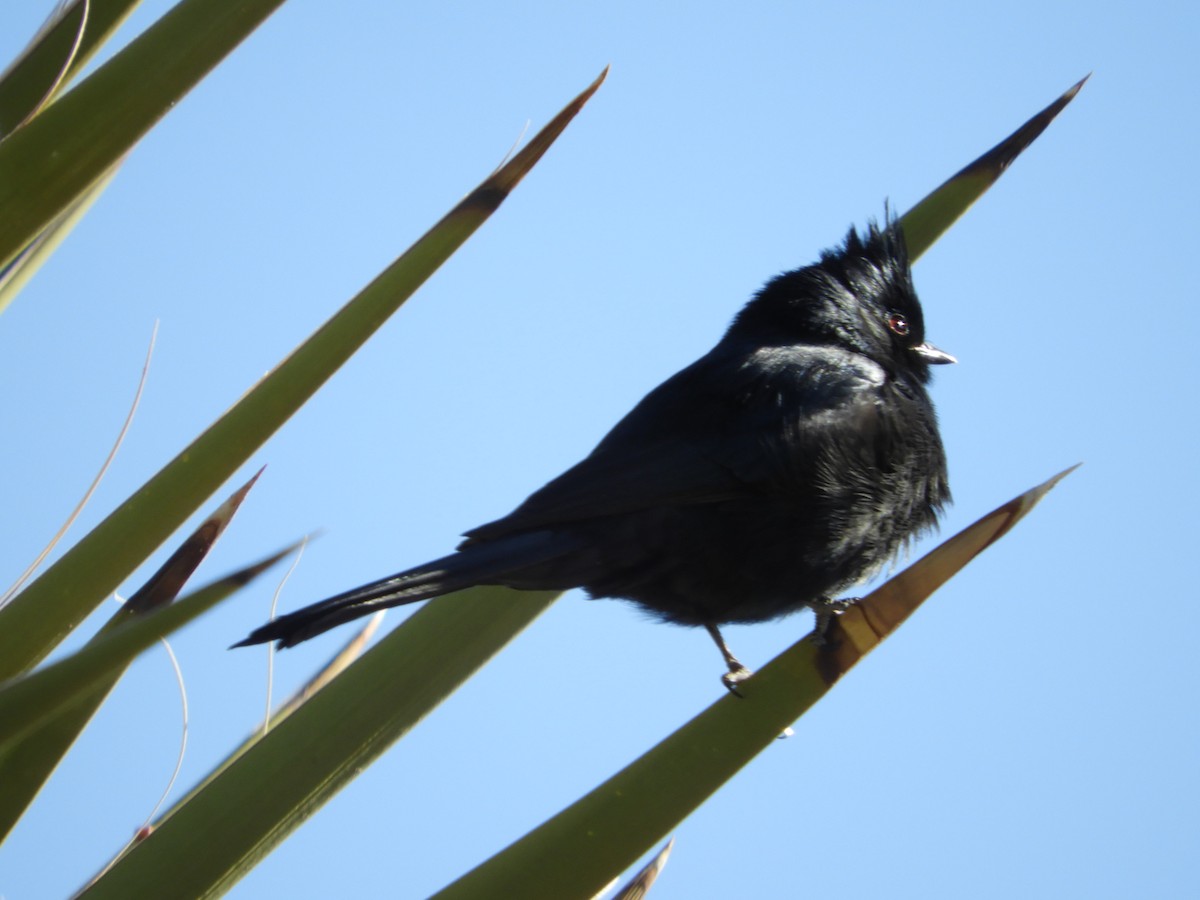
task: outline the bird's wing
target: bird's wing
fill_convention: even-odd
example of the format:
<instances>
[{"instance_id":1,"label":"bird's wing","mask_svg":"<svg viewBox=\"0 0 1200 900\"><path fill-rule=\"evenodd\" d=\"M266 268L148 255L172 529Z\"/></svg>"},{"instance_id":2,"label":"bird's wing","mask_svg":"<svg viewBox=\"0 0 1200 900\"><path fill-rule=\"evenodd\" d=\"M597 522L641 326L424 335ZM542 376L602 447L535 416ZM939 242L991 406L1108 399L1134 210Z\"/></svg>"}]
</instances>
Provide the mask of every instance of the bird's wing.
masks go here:
<instances>
[{"instance_id":1,"label":"bird's wing","mask_svg":"<svg viewBox=\"0 0 1200 900\"><path fill-rule=\"evenodd\" d=\"M537 491L510 515L467 532L467 544L516 532L555 526L659 506L710 503L770 490L775 483L795 476L796 459L834 430L863 427L861 410L871 410L883 374L873 363L843 351L810 347L752 348L738 355L719 348L671 378L646 396L585 459Z\"/></svg>"}]
</instances>

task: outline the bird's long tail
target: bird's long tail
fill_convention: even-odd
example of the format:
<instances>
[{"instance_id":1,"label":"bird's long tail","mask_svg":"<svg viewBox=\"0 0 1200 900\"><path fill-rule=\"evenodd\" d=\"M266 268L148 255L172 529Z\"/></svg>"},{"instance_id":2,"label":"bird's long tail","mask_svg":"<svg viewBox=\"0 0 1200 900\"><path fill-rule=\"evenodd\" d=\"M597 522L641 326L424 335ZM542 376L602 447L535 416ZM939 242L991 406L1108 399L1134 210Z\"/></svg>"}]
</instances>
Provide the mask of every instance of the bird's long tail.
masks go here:
<instances>
[{"instance_id":1,"label":"bird's long tail","mask_svg":"<svg viewBox=\"0 0 1200 900\"><path fill-rule=\"evenodd\" d=\"M341 624L386 608L418 602L476 585L520 582L522 574L539 565L559 557L575 548L576 542L565 536L548 532L532 532L466 546L458 552L343 593L279 617L254 630L248 637L232 646L238 647L275 641L280 649L293 646Z\"/></svg>"}]
</instances>

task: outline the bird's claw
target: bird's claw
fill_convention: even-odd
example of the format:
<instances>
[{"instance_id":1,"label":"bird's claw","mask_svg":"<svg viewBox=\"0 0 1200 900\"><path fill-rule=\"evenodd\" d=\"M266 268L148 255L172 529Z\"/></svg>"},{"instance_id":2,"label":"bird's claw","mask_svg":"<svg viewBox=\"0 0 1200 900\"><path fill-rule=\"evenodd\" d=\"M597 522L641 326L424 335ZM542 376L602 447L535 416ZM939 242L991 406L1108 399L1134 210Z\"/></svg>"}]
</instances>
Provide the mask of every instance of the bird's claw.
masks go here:
<instances>
[{"instance_id":1,"label":"bird's claw","mask_svg":"<svg viewBox=\"0 0 1200 900\"><path fill-rule=\"evenodd\" d=\"M742 698L745 696L739 691L739 685L753 674L751 670L739 664L737 668L733 668L721 677L722 682L728 691L737 697Z\"/></svg>"},{"instance_id":2,"label":"bird's claw","mask_svg":"<svg viewBox=\"0 0 1200 900\"><path fill-rule=\"evenodd\" d=\"M810 636L813 643L820 647L826 644L828 631L834 620L857 602L857 598L848 598L834 599L823 597L810 605L815 614L815 623L813 632Z\"/></svg>"}]
</instances>

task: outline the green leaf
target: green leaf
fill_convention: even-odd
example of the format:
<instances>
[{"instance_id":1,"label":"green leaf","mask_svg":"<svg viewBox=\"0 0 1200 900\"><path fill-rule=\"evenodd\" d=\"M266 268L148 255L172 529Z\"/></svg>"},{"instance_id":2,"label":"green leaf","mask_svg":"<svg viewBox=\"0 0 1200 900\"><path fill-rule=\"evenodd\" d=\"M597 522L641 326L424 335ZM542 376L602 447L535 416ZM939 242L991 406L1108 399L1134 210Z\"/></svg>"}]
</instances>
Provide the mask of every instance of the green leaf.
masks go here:
<instances>
[{"instance_id":1,"label":"green leaf","mask_svg":"<svg viewBox=\"0 0 1200 900\"><path fill-rule=\"evenodd\" d=\"M183 0L104 65L0 143L0 266L10 261L97 180L110 170L129 150L198 81L281 4L284 0Z\"/></svg>"},{"instance_id":2,"label":"green leaf","mask_svg":"<svg viewBox=\"0 0 1200 900\"><path fill-rule=\"evenodd\" d=\"M607 69L504 166L496 171L252 389L241 400L0 612L0 678L10 677L31 667L48 653L280 427L495 210L546 151L602 83Z\"/></svg>"},{"instance_id":3,"label":"green leaf","mask_svg":"<svg viewBox=\"0 0 1200 900\"><path fill-rule=\"evenodd\" d=\"M25 735L73 705L90 698L96 689L149 645L194 619L236 591L296 548L289 547L252 566L240 570L154 613L129 621L96 639L74 654L34 672L0 684L0 752L5 752Z\"/></svg>"},{"instance_id":4,"label":"green leaf","mask_svg":"<svg viewBox=\"0 0 1200 900\"><path fill-rule=\"evenodd\" d=\"M64 240L109 185L119 169L119 163L78 198L11 261L8 266L0 270L0 313L6 308L30 279Z\"/></svg>"},{"instance_id":5,"label":"green leaf","mask_svg":"<svg viewBox=\"0 0 1200 900\"><path fill-rule=\"evenodd\" d=\"M8 135L36 113L53 95L65 78L82 41L88 10L87 2L78 2L56 10L57 21L42 28L31 42L0 78L0 137Z\"/></svg>"},{"instance_id":6,"label":"green leaf","mask_svg":"<svg viewBox=\"0 0 1200 900\"><path fill-rule=\"evenodd\" d=\"M1016 524L1068 472L1064 472L995 510L949 540L844 612L830 627L822 647L805 637L739 686L742 697L726 696L583 798L434 896L441 900L480 900L499 897L520 897L524 900L589 898L685 818L825 694L843 674L893 630L938 587Z\"/></svg>"},{"instance_id":7,"label":"green leaf","mask_svg":"<svg viewBox=\"0 0 1200 900\"><path fill-rule=\"evenodd\" d=\"M49 101L94 55L102 45L139 4L141 0L78 0L59 11L58 19L45 25L0 78L0 136L8 135Z\"/></svg>"},{"instance_id":8,"label":"green leaf","mask_svg":"<svg viewBox=\"0 0 1200 900\"><path fill-rule=\"evenodd\" d=\"M173 893L182 897L215 896L225 891L303 821L450 694L558 596L555 592L519 592L494 587L475 588L429 602L333 681L188 796L86 891L88 899L141 897L144 885L171 884Z\"/></svg>"},{"instance_id":9,"label":"green leaf","mask_svg":"<svg viewBox=\"0 0 1200 900\"><path fill-rule=\"evenodd\" d=\"M86 696L37 727L20 740L0 749L0 784L7 786L0 794L0 843L4 840L126 670L122 664L90 682ZM208 517L140 590L130 598L92 640L98 641L134 616L143 615L172 601L221 535L261 471Z\"/></svg>"},{"instance_id":10,"label":"green leaf","mask_svg":"<svg viewBox=\"0 0 1200 900\"><path fill-rule=\"evenodd\" d=\"M1088 76L1075 84L1051 104L1031 118L1007 138L947 180L901 217L910 260L915 261L984 193L991 187L1018 156L1035 140L1075 96L1087 80Z\"/></svg>"},{"instance_id":11,"label":"green leaf","mask_svg":"<svg viewBox=\"0 0 1200 900\"><path fill-rule=\"evenodd\" d=\"M0 78L0 136L7 136L39 112L71 79L138 5L139 0L78 0L59 9ZM109 185L123 161L123 156L65 207L4 266L0 266L0 313L8 306L24 285L49 257Z\"/></svg>"}]
</instances>

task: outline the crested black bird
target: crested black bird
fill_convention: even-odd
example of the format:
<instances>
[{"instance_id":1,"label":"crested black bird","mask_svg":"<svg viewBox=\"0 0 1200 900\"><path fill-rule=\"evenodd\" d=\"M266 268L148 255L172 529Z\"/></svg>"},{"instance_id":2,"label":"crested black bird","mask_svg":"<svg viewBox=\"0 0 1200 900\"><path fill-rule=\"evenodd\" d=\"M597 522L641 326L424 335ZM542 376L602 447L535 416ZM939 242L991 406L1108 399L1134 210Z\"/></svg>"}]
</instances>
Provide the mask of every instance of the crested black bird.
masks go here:
<instances>
[{"instance_id":1,"label":"crested black bird","mask_svg":"<svg viewBox=\"0 0 1200 900\"><path fill-rule=\"evenodd\" d=\"M724 654L729 686L748 673L723 644L718 625L773 620L806 607L818 612L818 633L839 605L832 597L883 568L910 539L931 528L950 497L944 452L927 388L931 365L956 361L926 341L922 310L913 286L901 225L889 217L882 228L872 222L862 236L852 228L842 246L822 253L817 263L772 278L741 310L713 350L651 391L614 427L585 459L537 491L508 516L468 531L455 553L276 618L235 646L272 641L286 648L360 616L478 585L563 590L582 586L593 598L628 599L666 622L706 627Z\"/></svg>"}]
</instances>

